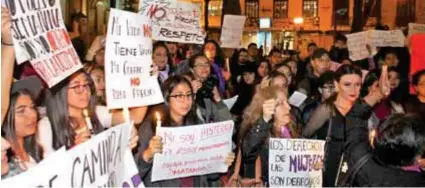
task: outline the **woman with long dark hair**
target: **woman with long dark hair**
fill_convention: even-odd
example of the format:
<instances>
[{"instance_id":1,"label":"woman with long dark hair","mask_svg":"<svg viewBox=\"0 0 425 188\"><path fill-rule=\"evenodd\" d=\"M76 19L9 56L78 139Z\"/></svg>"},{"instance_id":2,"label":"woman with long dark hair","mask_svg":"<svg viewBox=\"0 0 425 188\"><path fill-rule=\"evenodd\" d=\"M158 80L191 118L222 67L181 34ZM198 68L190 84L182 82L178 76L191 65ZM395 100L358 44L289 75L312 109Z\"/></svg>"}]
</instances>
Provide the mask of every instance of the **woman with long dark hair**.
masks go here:
<instances>
[{"instance_id":1,"label":"woman with long dark hair","mask_svg":"<svg viewBox=\"0 0 425 188\"><path fill-rule=\"evenodd\" d=\"M81 69L46 92L46 96L47 116L39 121L38 127L40 142L43 147L46 156L56 150L64 146L68 149L89 139L92 134L98 134L108 127L119 124L125 121L122 112L118 111L109 112L105 106L96 106L96 96L92 94L95 90L93 82L90 76ZM134 124L138 124L143 120L147 107L130 108L130 117ZM87 109L92 126L91 130L86 123L83 111ZM133 131L130 143L130 147L135 147L135 142L137 142L137 134Z\"/></svg>"},{"instance_id":2,"label":"woman with long dark hair","mask_svg":"<svg viewBox=\"0 0 425 188\"><path fill-rule=\"evenodd\" d=\"M23 172L34 166L43 159L43 152L42 148L37 141L37 136L36 132L38 117L37 110L34 100L38 95L42 88L42 83L35 75L16 82L12 86L12 90L10 100L9 110L3 123L2 130L6 138L11 144L11 148L13 155L10 162L16 164Z\"/></svg>"},{"instance_id":3,"label":"woman with long dark hair","mask_svg":"<svg viewBox=\"0 0 425 188\"><path fill-rule=\"evenodd\" d=\"M167 47L164 43L159 41L153 44L152 52L152 56L153 64L157 66L158 68L158 73L159 71L158 78L160 84L161 84L172 74L173 70L172 61L172 57Z\"/></svg>"},{"instance_id":4,"label":"woman with long dark hair","mask_svg":"<svg viewBox=\"0 0 425 188\"><path fill-rule=\"evenodd\" d=\"M224 96L226 92L226 82L230 77L229 72L230 74L230 70L228 70L224 71L225 63L224 53L223 52L221 48L216 41L212 40L207 40L203 46L202 51L206 56L209 60L212 67L212 73L218 78L219 82L219 86L218 88L221 95Z\"/></svg>"},{"instance_id":5,"label":"woman with long dark hair","mask_svg":"<svg viewBox=\"0 0 425 188\"><path fill-rule=\"evenodd\" d=\"M323 186L329 187L330 186L335 186L335 181L341 157L343 152L346 135L344 135L345 125L346 125L345 116L349 111L359 96L362 80L362 75L361 70L354 66L350 65L343 65L336 70L336 80L335 84L336 94L328 99L315 110L308 121L302 133L303 137L315 137L322 140L327 140L324 163Z\"/></svg>"},{"instance_id":6,"label":"woman with long dark hair","mask_svg":"<svg viewBox=\"0 0 425 188\"><path fill-rule=\"evenodd\" d=\"M137 153L135 156L135 160L138 167L140 176L147 187L219 187L219 174L212 174L159 181L151 182L153 159L156 153L161 153L163 147L162 138L155 135L155 124L153 124L156 112L161 113L161 120L163 119L161 126L168 127L193 126L201 122L196 117L194 105L194 99L195 95L191 86L191 83L183 76L172 76L165 81L162 88L162 92L165 99L165 105L160 105L153 107L139 129L139 141L140 145ZM230 166L234 159L234 155L230 154L226 159L226 164Z\"/></svg>"}]
</instances>

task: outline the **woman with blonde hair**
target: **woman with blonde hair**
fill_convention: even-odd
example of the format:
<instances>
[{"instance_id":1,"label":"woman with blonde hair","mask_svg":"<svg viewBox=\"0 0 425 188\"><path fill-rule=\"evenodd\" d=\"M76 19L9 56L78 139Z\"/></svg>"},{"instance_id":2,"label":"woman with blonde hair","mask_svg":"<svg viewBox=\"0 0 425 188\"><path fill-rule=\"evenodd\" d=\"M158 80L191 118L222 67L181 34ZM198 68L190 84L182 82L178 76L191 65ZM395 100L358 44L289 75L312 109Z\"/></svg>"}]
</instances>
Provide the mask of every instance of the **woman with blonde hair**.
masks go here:
<instances>
[{"instance_id":1,"label":"woman with blonde hair","mask_svg":"<svg viewBox=\"0 0 425 188\"><path fill-rule=\"evenodd\" d=\"M252 101L249 106L245 109L243 116L243 120L238 140L238 144L240 148L240 152L238 154L237 162L243 161L241 167L244 169L240 175L243 177L255 179L255 184L260 184L267 185L268 179L268 140L270 137L285 138L294 138L298 136L298 131L294 128L290 122L290 110L291 108L288 103L286 93L282 87L269 86L271 87L259 88L254 96ZM258 158L260 159L261 165L258 164ZM240 170L234 170L237 172ZM259 176L259 171L261 172Z\"/></svg>"}]
</instances>

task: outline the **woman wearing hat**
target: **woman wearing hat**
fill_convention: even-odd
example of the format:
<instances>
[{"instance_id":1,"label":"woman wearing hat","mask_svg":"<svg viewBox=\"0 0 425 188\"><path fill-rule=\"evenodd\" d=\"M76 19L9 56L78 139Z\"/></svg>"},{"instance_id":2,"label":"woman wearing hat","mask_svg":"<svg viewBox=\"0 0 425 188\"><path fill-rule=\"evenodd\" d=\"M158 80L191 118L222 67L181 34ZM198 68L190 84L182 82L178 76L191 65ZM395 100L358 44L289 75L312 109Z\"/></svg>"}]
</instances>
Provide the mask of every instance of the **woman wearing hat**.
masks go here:
<instances>
[{"instance_id":1,"label":"woman wearing hat","mask_svg":"<svg viewBox=\"0 0 425 188\"><path fill-rule=\"evenodd\" d=\"M2 133L4 133L5 137L11 144L11 149L14 156L10 158L12 162L8 165L13 169L18 167L20 171L25 171L35 165L43 159L43 152L42 148L37 141L36 133L38 117L37 109L35 105L35 102L42 88L42 82L35 76L31 76L13 83L10 98L9 110L7 113L2 126Z\"/></svg>"}]
</instances>

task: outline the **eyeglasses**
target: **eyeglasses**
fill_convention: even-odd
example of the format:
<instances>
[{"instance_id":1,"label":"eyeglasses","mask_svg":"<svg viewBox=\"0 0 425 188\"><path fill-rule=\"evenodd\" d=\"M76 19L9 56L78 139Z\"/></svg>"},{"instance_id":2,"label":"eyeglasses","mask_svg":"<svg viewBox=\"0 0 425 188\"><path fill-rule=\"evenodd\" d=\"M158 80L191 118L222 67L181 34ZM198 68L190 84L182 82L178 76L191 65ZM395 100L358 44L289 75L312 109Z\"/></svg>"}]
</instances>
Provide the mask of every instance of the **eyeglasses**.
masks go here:
<instances>
[{"instance_id":1,"label":"eyeglasses","mask_svg":"<svg viewBox=\"0 0 425 188\"><path fill-rule=\"evenodd\" d=\"M77 94L80 94L84 92L85 91L91 92L90 91L90 86L92 86L88 83L83 85L78 85L69 87L70 90L75 90L73 91Z\"/></svg>"},{"instance_id":2,"label":"eyeglasses","mask_svg":"<svg viewBox=\"0 0 425 188\"><path fill-rule=\"evenodd\" d=\"M175 98L176 100L183 101L185 99L191 99L191 100L193 99L195 95L192 93L188 94L184 95L184 94L171 95L168 97Z\"/></svg>"}]
</instances>

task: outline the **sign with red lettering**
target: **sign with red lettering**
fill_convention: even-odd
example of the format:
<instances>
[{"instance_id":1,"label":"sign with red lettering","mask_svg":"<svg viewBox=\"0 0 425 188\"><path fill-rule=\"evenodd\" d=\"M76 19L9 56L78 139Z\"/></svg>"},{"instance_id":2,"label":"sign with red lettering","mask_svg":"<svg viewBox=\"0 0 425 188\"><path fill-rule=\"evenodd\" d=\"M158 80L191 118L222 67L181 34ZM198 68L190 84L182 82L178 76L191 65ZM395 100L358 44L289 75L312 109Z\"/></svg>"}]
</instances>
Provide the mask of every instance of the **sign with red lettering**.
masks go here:
<instances>
[{"instance_id":1,"label":"sign with red lettering","mask_svg":"<svg viewBox=\"0 0 425 188\"><path fill-rule=\"evenodd\" d=\"M183 43L203 44L204 42L205 34L200 26L201 12L200 4L195 4L187 2L179 2L175 0L140 0L139 5L139 14L149 17L152 21L152 34L154 40L167 41Z\"/></svg>"},{"instance_id":2,"label":"sign with red lettering","mask_svg":"<svg viewBox=\"0 0 425 188\"><path fill-rule=\"evenodd\" d=\"M270 187L322 187L322 169L318 170L313 167L316 163L321 162L324 158L324 147L325 141L308 139L288 139L270 138L269 143L269 181Z\"/></svg>"},{"instance_id":3,"label":"sign with red lettering","mask_svg":"<svg viewBox=\"0 0 425 188\"><path fill-rule=\"evenodd\" d=\"M5 4L11 14L13 20L12 25L12 33L16 58L18 64L29 61L43 80L51 87L70 75L82 67L79 57L74 49L64 24L59 0L17 0L13 1L5 1Z\"/></svg>"},{"instance_id":4,"label":"sign with red lettering","mask_svg":"<svg viewBox=\"0 0 425 188\"><path fill-rule=\"evenodd\" d=\"M232 137L234 122L232 121L225 121L222 122L173 128L167 127L161 127L157 134L162 137L164 143L163 152L162 154L156 154L153 161L152 174L152 181L156 181L170 179L202 175L220 172L222 173L227 171L228 167L225 163L225 159L231 150L232 146Z\"/></svg>"},{"instance_id":5,"label":"sign with red lettering","mask_svg":"<svg viewBox=\"0 0 425 188\"><path fill-rule=\"evenodd\" d=\"M151 21L145 16L130 12L123 11L115 9L111 9L106 40L105 57L105 67L106 93L107 105L109 109L114 109L126 107L132 107L143 106L161 103L163 102L163 98L157 78L150 73L152 62L152 50L151 27Z\"/></svg>"}]
</instances>

